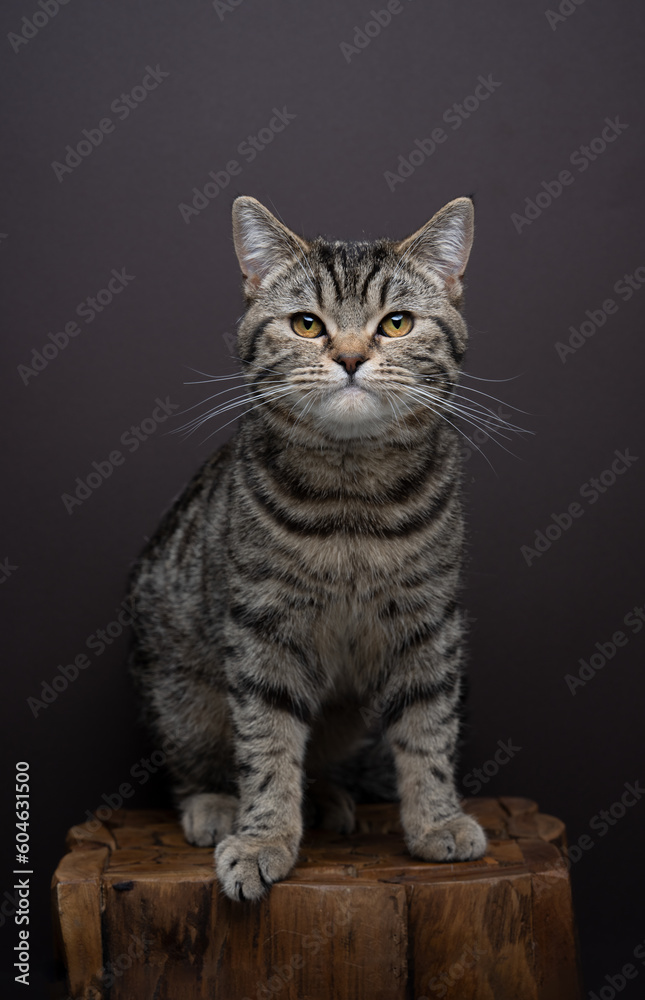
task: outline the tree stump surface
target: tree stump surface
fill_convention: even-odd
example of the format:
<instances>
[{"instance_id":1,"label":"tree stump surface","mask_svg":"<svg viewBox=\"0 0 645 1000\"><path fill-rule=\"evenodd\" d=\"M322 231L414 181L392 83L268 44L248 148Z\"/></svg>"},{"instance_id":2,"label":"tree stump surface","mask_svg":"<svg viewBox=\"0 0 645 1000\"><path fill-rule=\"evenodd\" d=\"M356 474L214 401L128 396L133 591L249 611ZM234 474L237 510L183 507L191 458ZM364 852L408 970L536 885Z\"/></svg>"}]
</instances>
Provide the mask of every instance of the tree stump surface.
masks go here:
<instances>
[{"instance_id":1,"label":"tree stump surface","mask_svg":"<svg viewBox=\"0 0 645 1000\"><path fill-rule=\"evenodd\" d=\"M427 863L412 858L404 847L396 803L358 806L356 833L347 836L316 830L307 831L294 872L258 903L234 903L222 894L216 881L212 848L196 848L186 843L175 813L168 810L118 810L104 822L95 821L70 828L66 853L52 879L52 901L57 951L66 969L68 996L76 1000L320 1000L428 1000L441 996L458 1000L579 1000L581 995L564 826L558 818L542 814L529 798L466 799L463 808L481 821L489 836L489 849L483 860L460 863Z\"/></svg>"}]
</instances>

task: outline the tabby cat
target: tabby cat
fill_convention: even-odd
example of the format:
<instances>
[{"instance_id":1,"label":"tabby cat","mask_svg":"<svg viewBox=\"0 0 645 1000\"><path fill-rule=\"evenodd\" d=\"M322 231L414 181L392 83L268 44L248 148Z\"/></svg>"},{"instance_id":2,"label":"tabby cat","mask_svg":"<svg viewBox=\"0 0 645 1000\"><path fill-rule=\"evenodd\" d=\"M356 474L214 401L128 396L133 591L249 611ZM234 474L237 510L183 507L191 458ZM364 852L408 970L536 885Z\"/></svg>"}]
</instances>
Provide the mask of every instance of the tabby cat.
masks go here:
<instances>
[{"instance_id":1,"label":"tabby cat","mask_svg":"<svg viewBox=\"0 0 645 1000\"><path fill-rule=\"evenodd\" d=\"M185 837L196 846L215 845L217 877L225 893L234 900L254 900L290 872L297 858L303 827L303 788L315 801L323 827L349 833L354 823L354 799L328 777L332 768L358 748L375 716L394 757L402 824L410 854L431 861L458 861L482 857L487 843L480 825L461 810L454 777L465 625L457 601L464 531L460 497L460 449L451 403L466 345L461 282L473 238L473 203L465 197L452 201L407 240L365 242L308 241L291 232L254 198L238 197L233 204L233 239L244 279L246 310L238 331L247 409L233 438L204 464L154 535L134 568L135 636L133 667L156 738L174 740L169 765Z\"/></svg>"}]
</instances>

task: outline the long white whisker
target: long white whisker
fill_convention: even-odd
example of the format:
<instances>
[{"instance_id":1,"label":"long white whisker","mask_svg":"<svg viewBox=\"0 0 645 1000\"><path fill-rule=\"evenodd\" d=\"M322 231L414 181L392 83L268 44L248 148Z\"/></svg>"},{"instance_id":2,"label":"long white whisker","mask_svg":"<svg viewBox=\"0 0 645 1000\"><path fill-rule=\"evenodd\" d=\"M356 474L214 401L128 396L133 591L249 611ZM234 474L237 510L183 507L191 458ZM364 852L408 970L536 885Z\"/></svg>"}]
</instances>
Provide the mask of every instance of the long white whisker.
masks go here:
<instances>
[{"instance_id":1,"label":"long white whisker","mask_svg":"<svg viewBox=\"0 0 645 1000\"><path fill-rule=\"evenodd\" d=\"M243 411L242 413L238 414L225 424L218 428L212 433L216 433L217 431L226 427L231 423L232 423L253 410L258 408L260 406L272 401L274 397L267 399L263 400L255 406ZM185 438L189 437L193 432L199 428L202 424L208 421L204 420L197 426L191 431L185 435ZM274 398L280 398L279 396ZM220 415L219 413L215 415ZM209 415L209 417L213 415Z\"/></svg>"},{"instance_id":2,"label":"long white whisker","mask_svg":"<svg viewBox=\"0 0 645 1000\"><path fill-rule=\"evenodd\" d=\"M533 434L534 432L513 424L502 417L492 409L476 407L478 408L467 405L470 401L458 395L453 395L445 398L446 404L455 408L459 408L473 416L517 434ZM462 400L461 403L455 401Z\"/></svg>"},{"instance_id":3,"label":"long white whisker","mask_svg":"<svg viewBox=\"0 0 645 1000\"><path fill-rule=\"evenodd\" d=\"M494 382L501 383L511 381L521 377L521 375L518 375L503 379L496 379L484 378L473 375L465 371L461 370L460 373L460 377L464 376L473 379L481 381L490 382Z\"/></svg>"},{"instance_id":4,"label":"long white whisker","mask_svg":"<svg viewBox=\"0 0 645 1000\"><path fill-rule=\"evenodd\" d=\"M203 405L213 399L226 393L240 389L243 386L236 385L238 386L233 386L216 393L178 413L177 416L179 416L189 412L194 409ZM291 384L291 380L286 379L276 383L270 383L274 386L285 384ZM255 391L252 387L248 387L248 392Z\"/></svg>"},{"instance_id":5,"label":"long white whisker","mask_svg":"<svg viewBox=\"0 0 645 1000\"><path fill-rule=\"evenodd\" d=\"M504 406L508 406L517 412L523 413L530 416L528 412L520 409L498 398L469 386L464 385L460 383L446 382L444 379L443 384L453 387L459 385L466 390L486 397ZM439 381L443 379L443 376L420 375L419 377L427 381Z\"/></svg>"},{"instance_id":6,"label":"long white whisker","mask_svg":"<svg viewBox=\"0 0 645 1000\"><path fill-rule=\"evenodd\" d=\"M474 417L479 417L484 421L518 434L524 433L529 434L534 434L534 432L513 424L490 408L457 393L451 393L439 398L445 399L446 405L452 408L461 410L468 413ZM453 401L457 399L463 400L461 404Z\"/></svg>"},{"instance_id":7,"label":"long white whisker","mask_svg":"<svg viewBox=\"0 0 645 1000\"><path fill-rule=\"evenodd\" d=\"M199 415L180 427L173 430L171 433L179 433L183 431L187 431L185 436L189 436L204 423L214 417L243 405L248 402L253 402L255 399L268 400L275 396L285 394L293 390L290 384L289 388L283 387L272 390L268 390L254 395L250 393L216 407L204 414Z\"/></svg>"},{"instance_id":8,"label":"long white whisker","mask_svg":"<svg viewBox=\"0 0 645 1000\"><path fill-rule=\"evenodd\" d=\"M482 428L488 426L495 429L496 432L501 433L498 425L487 420L480 414L454 403L449 399L445 399L418 387L410 390L417 395L430 400L438 405L442 405L457 416L462 416L464 420Z\"/></svg>"},{"instance_id":9,"label":"long white whisker","mask_svg":"<svg viewBox=\"0 0 645 1000\"><path fill-rule=\"evenodd\" d=\"M493 414L496 420L500 420L512 427L524 432L526 434L532 434L533 432L526 429L515 424L511 424L506 418L501 416L499 412L494 410L489 406L484 403L480 403L478 399L471 399L470 396L465 396L461 393L453 390L449 392L445 385L441 383L437 383L437 392L447 392L446 398L456 399L460 399L471 407L475 407L479 412ZM500 411L505 404L500 402L499 407ZM459 382L456 387L459 388Z\"/></svg>"},{"instance_id":10,"label":"long white whisker","mask_svg":"<svg viewBox=\"0 0 645 1000\"><path fill-rule=\"evenodd\" d=\"M239 357L230 355L229 357L235 360L248 365L252 365L257 368L261 370L270 372L274 374L281 375L285 374L277 369L266 367Z\"/></svg>"},{"instance_id":11,"label":"long white whisker","mask_svg":"<svg viewBox=\"0 0 645 1000\"><path fill-rule=\"evenodd\" d=\"M183 383L184 385L207 384L225 380L242 379L247 377L241 372L233 375L213 377L200 380L186 381Z\"/></svg>"},{"instance_id":12,"label":"long white whisker","mask_svg":"<svg viewBox=\"0 0 645 1000\"><path fill-rule=\"evenodd\" d=\"M460 413L451 410L456 417L468 423L477 429L483 430L494 443L513 457L518 458L515 454L501 444L493 434L494 433L498 434L508 440L508 438L498 430L493 431L485 427L480 423ZM411 389L411 392L417 393L422 397L429 398L422 390L416 389ZM444 402L431 395L429 397L435 402Z\"/></svg>"},{"instance_id":13,"label":"long white whisker","mask_svg":"<svg viewBox=\"0 0 645 1000\"><path fill-rule=\"evenodd\" d=\"M200 443L203 444L211 438L215 434L224 429L232 423L256 409L265 404L265 399L263 401L247 410L242 414L238 415L220 427L217 428ZM288 389L289 390L282 390L282 394L287 394L292 390Z\"/></svg>"},{"instance_id":14,"label":"long white whisker","mask_svg":"<svg viewBox=\"0 0 645 1000\"><path fill-rule=\"evenodd\" d=\"M309 390L301 400L297 400L290 409L290 414L292 413L298 402L304 402L309 396L313 396L302 412L296 420L288 438L286 448L290 445L293 436L299 424L303 419L315 400L315 394L317 387L315 386Z\"/></svg>"},{"instance_id":15,"label":"long white whisker","mask_svg":"<svg viewBox=\"0 0 645 1000\"><path fill-rule=\"evenodd\" d=\"M482 455L491 468L493 472L497 475L496 471L493 466L487 455L469 438L467 434L445 416L445 414L431 406L426 400L420 399L421 404L425 406L438 416L445 421L476 450ZM415 390L410 390L414 392Z\"/></svg>"},{"instance_id":16,"label":"long white whisker","mask_svg":"<svg viewBox=\"0 0 645 1000\"><path fill-rule=\"evenodd\" d=\"M464 411L475 417L518 434L523 433L533 434L533 432L512 423L490 407L478 401L454 391L454 389L459 387L460 383L447 383L438 377L425 376L423 385L400 382L399 385L429 391L435 390L439 395L434 398L445 403L448 406L460 407ZM457 399L461 400L461 403L452 402ZM427 385L430 381L434 385ZM449 387L454 387L451 392Z\"/></svg>"},{"instance_id":17,"label":"long white whisker","mask_svg":"<svg viewBox=\"0 0 645 1000\"><path fill-rule=\"evenodd\" d=\"M212 375L209 373L203 372L186 365L185 368L198 374L205 376L206 379L210 381L214 381L239 377L242 373L238 372L233 374L217 376ZM184 383L187 384L193 384L191 383Z\"/></svg>"},{"instance_id":18,"label":"long white whisker","mask_svg":"<svg viewBox=\"0 0 645 1000\"><path fill-rule=\"evenodd\" d=\"M396 393L393 391L384 390L393 409L395 405L390 398L391 395L396 400ZM412 411L408 411L413 413L412 414L415 418L420 427L422 426L421 422L418 416ZM400 415L400 411L397 405L396 410ZM400 402L405 402L400 397L399 398ZM409 449L412 445L408 445ZM401 423L401 421L398 422ZM402 413L401 416L402 418ZM398 416L397 419L398 421Z\"/></svg>"}]
</instances>

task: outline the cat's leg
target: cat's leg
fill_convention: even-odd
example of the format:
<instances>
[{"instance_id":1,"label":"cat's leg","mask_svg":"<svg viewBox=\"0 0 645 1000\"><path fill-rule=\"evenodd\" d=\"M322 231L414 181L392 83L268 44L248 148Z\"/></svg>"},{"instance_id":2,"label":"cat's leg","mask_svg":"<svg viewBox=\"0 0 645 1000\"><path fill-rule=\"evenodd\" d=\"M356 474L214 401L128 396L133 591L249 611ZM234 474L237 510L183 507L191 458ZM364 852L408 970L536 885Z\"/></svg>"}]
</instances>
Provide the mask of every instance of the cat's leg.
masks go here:
<instances>
[{"instance_id":1,"label":"cat's leg","mask_svg":"<svg viewBox=\"0 0 645 1000\"><path fill-rule=\"evenodd\" d=\"M233 900L254 900L262 897L272 883L286 877L296 861L303 829L302 812L303 768L311 708L306 695L297 689L297 681L290 687L287 678L298 674L285 651L280 666L280 685L274 684L257 672L257 658L255 671L240 672L231 684L230 704L235 736L240 803L232 834L219 843L215 853L218 880L225 893Z\"/></svg>"},{"instance_id":2,"label":"cat's leg","mask_svg":"<svg viewBox=\"0 0 645 1000\"><path fill-rule=\"evenodd\" d=\"M394 754L401 805L401 819L408 848L412 855L430 861L463 861L482 857L486 849L485 833L475 819L463 813L456 787L454 767L459 726L458 709L461 676L458 668L459 645L442 634L432 635L433 629L427 629L428 637L423 641L409 642L400 648L396 671L384 688L380 706L385 730Z\"/></svg>"},{"instance_id":3,"label":"cat's leg","mask_svg":"<svg viewBox=\"0 0 645 1000\"><path fill-rule=\"evenodd\" d=\"M147 700L151 727L156 734L158 747L164 752L173 787L173 796L185 837L189 843L202 847L215 845L232 830L239 803L237 788L230 716L225 687L184 670L175 670L159 670L147 682L149 696Z\"/></svg>"}]
</instances>

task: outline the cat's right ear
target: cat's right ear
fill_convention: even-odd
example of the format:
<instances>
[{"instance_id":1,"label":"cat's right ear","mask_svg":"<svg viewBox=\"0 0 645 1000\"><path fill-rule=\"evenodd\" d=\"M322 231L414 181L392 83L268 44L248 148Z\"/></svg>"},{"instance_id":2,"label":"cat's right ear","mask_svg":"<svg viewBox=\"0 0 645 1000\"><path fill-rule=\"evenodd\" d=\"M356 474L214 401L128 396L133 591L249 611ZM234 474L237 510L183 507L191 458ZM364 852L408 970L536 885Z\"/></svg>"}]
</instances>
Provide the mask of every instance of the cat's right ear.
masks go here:
<instances>
[{"instance_id":1,"label":"cat's right ear","mask_svg":"<svg viewBox=\"0 0 645 1000\"><path fill-rule=\"evenodd\" d=\"M247 196L240 196L234 200L232 211L234 245L236 253L245 282L245 291L248 296L253 297L264 278L278 266L286 261L298 259L308 247L307 243L278 221L273 214L254 198Z\"/></svg>"},{"instance_id":2,"label":"cat's right ear","mask_svg":"<svg viewBox=\"0 0 645 1000\"><path fill-rule=\"evenodd\" d=\"M430 269L442 279L451 298L458 302L461 295L461 282L472 247L474 222L473 200L462 196L448 203L423 227L395 247L403 259L416 260L420 265Z\"/></svg>"}]
</instances>

